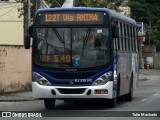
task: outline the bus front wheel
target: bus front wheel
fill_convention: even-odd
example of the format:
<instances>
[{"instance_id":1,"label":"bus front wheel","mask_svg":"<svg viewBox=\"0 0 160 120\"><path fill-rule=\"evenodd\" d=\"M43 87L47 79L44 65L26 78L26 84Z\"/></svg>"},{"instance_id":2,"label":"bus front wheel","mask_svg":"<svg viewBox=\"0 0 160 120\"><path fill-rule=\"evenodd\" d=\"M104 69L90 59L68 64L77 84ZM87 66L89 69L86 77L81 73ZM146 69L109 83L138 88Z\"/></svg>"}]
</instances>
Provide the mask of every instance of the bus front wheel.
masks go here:
<instances>
[{"instance_id":1,"label":"bus front wheel","mask_svg":"<svg viewBox=\"0 0 160 120\"><path fill-rule=\"evenodd\" d=\"M55 99L49 98L45 99L44 100L44 104L46 109L53 110L55 107Z\"/></svg>"},{"instance_id":2,"label":"bus front wheel","mask_svg":"<svg viewBox=\"0 0 160 120\"><path fill-rule=\"evenodd\" d=\"M116 107L117 103L117 99L115 98L111 99L109 101L109 106L112 108Z\"/></svg>"}]
</instances>

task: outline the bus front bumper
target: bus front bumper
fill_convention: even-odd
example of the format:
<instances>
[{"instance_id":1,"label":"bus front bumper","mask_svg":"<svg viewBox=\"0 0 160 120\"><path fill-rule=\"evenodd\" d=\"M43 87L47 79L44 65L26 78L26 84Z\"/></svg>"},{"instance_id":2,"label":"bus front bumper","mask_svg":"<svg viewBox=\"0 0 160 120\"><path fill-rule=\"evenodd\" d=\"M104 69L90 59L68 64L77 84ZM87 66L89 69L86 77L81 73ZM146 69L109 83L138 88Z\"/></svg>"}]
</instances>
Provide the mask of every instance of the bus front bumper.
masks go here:
<instances>
[{"instance_id":1,"label":"bus front bumper","mask_svg":"<svg viewBox=\"0 0 160 120\"><path fill-rule=\"evenodd\" d=\"M69 98L78 99L84 99L97 98L101 98L112 99L115 93L115 91L113 89L113 81L108 81L105 85L95 86L81 86L75 87L69 86L71 87L54 86L46 86L40 85L36 82L32 82L32 86L33 98L44 99L42 98L47 98L64 99L71 99Z\"/></svg>"}]
</instances>

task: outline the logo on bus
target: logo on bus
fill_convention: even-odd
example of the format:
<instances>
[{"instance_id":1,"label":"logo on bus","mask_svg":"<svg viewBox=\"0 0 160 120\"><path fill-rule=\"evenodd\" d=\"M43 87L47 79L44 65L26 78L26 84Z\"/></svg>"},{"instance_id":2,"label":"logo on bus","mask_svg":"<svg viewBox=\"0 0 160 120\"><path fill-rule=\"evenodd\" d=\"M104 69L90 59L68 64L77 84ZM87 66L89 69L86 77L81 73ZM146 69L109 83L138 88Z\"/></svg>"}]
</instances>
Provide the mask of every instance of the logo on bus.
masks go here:
<instances>
[{"instance_id":1,"label":"logo on bus","mask_svg":"<svg viewBox=\"0 0 160 120\"><path fill-rule=\"evenodd\" d=\"M73 86L74 84L74 83L71 79L69 82L69 85Z\"/></svg>"}]
</instances>

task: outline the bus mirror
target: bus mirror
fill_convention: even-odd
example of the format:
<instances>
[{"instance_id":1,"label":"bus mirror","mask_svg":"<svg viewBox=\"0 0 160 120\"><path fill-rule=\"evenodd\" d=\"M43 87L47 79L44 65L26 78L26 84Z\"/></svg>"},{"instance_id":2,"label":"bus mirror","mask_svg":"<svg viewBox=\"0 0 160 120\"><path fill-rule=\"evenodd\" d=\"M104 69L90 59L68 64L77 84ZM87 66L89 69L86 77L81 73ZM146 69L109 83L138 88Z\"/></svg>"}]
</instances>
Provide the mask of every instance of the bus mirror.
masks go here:
<instances>
[{"instance_id":1,"label":"bus mirror","mask_svg":"<svg viewBox=\"0 0 160 120\"><path fill-rule=\"evenodd\" d=\"M29 28L29 36L33 38L33 23Z\"/></svg>"},{"instance_id":2,"label":"bus mirror","mask_svg":"<svg viewBox=\"0 0 160 120\"><path fill-rule=\"evenodd\" d=\"M28 35L26 36L25 37L24 43L25 49L30 49L30 41L31 43L30 36Z\"/></svg>"},{"instance_id":3,"label":"bus mirror","mask_svg":"<svg viewBox=\"0 0 160 120\"><path fill-rule=\"evenodd\" d=\"M119 36L119 29L118 25L113 25L112 28L112 37L114 38L118 38Z\"/></svg>"}]
</instances>

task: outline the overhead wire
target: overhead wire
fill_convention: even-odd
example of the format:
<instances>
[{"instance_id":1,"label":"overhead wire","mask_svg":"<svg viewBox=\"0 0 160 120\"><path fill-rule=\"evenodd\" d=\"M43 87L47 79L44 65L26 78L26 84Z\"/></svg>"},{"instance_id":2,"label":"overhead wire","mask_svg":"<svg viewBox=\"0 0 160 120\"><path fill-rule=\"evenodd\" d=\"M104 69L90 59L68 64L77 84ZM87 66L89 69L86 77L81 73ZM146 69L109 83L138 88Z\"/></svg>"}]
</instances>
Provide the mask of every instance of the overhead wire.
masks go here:
<instances>
[{"instance_id":1,"label":"overhead wire","mask_svg":"<svg viewBox=\"0 0 160 120\"><path fill-rule=\"evenodd\" d=\"M14 5L10 6L0 7L0 9L3 9L12 7ZM21 6L23 5L19 5L17 6Z\"/></svg>"},{"instance_id":2,"label":"overhead wire","mask_svg":"<svg viewBox=\"0 0 160 120\"><path fill-rule=\"evenodd\" d=\"M17 2L17 4L10 9L10 10L5 13L1 15L0 16L0 17L4 16L13 10L18 4Z\"/></svg>"}]
</instances>

